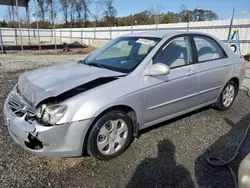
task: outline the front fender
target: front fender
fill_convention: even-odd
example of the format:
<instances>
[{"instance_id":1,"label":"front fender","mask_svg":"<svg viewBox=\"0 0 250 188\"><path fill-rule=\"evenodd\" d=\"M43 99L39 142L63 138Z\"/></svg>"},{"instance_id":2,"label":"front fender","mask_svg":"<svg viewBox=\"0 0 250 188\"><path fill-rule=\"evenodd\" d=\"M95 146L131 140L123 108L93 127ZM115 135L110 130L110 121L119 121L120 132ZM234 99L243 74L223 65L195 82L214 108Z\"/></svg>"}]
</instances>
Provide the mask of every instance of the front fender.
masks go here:
<instances>
[{"instance_id":1,"label":"front fender","mask_svg":"<svg viewBox=\"0 0 250 188\"><path fill-rule=\"evenodd\" d=\"M99 100L91 100L84 103L77 111L73 117L72 121L79 121L85 119L95 118L96 117L104 111L110 108L117 106L127 106L131 108L135 111L137 118L137 122L141 125L143 122L143 116L145 107L144 106L144 93L142 90L122 97L113 101Z\"/></svg>"}]
</instances>

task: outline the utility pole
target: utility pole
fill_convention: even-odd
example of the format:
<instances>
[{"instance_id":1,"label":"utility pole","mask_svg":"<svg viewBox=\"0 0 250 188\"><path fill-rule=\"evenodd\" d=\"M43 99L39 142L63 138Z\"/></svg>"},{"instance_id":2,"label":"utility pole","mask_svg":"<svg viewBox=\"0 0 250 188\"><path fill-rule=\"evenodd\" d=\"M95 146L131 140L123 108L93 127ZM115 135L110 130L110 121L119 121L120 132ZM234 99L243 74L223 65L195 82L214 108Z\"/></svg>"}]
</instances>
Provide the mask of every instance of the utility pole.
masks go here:
<instances>
[{"instance_id":1,"label":"utility pole","mask_svg":"<svg viewBox=\"0 0 250 188\"><path fill-rule=\"evenodd\" d=\"M57 50L56 37L55 23L55 22L54 18L55 20L54 15L54 0L52 0L51 4L52 2L51 6L52 10L52 18L54 30L54 34L55 46L55 50Z\"/></svg>"},{"instance_id":2,"label":"utility pole","mask_svg":"<svg viewBox=\"0 0 250 188\"><path fill-rule=\"evenodd\" d=\"M29 41L29 45L31 45L30 34L30 10L28 4L26 7L26 17L28 25L28 35Z\"/></svg>"},{"instance_id":3,"label":"utility pole","mask_svg":"<svg viewBox=\"0 0 250 188\"><path fill-rule=\"evenodd\" d=\"M39 26L38 19L38 15L36 15L36 23L37 27L38 41L39 47L39 51L41 51L40 37ZM35 7L37 7L36 0L34 0ZM36 12L39 12L37 10L36 8Z\"/></svg>"},{"instance_id":4,"label":"utility pole","mask_svg":"<svg viewBox=\"0 0 250 188\"><path fill-rule=\"evenodd\" d=\"M15 34L15 37L16 45L18 45L17 36L17 32L15 24L15 12L13 2L12 0L12 5L11 6L12 12L11 10L12 14L12 18L13 26Z\"/></svg>"},{"instance_id":5,"label":"utility pole","mask_svg":"<svg viewBox=\"0 0 250 188\"><path fill-rule=\"evenodd\" d=\"M133 33L133 15L131 13L131 33Z\"/></svg>"},{"instance_id":6,"label":"utility pole","mask_svg":"<svg viewBox=\"0 0 250 188\"><path fill-rule=\"evenodd\" d=\"M110 32L110 40L112 40L112 34L111 21L111 13L109 11L109 18Z\"/></svg>"},{"instance_id":7,"label":"utility pole","mask_svg":"<svg viewBox=\"0 0 250 188\"><path fill-rule=\"evenodd\" d=\"M17 19L19 26L19 30L21 45L21 50L23 51L22 37L21 26L21 24L19 18L19 11L18 0L14 1L16 2L17 14Z\"/></svg>"},{"instance_id":8,"label":"utility pole","mask_svg":"<svg viewBox=\"0 0 250 188\"><path fill-rule=\"evenodd\" d=\"M2 34L1 30L2 31L0 26L0 39L1 51L2 55L4 53L3 48L3 44Z\"/></svg>"}]
</instances>

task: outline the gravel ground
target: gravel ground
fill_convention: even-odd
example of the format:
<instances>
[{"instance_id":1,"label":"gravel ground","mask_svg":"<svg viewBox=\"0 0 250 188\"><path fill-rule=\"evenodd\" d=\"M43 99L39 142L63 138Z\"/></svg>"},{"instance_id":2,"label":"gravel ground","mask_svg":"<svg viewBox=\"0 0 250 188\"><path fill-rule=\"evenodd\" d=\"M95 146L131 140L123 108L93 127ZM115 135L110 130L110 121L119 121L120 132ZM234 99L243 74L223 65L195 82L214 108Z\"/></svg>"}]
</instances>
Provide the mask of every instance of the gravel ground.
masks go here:
<instances>
[{"instance_id":1,"label":"gravel ground","mask_svg":"<svg viewBox=\"0 0 250 188\"><path fill-rule=\"evenodd\" d=\"M68 158L64 159L39 157L31 154L24 150L15 143L9 135L7 129L4 125L2 111L0 111L0 187L101 187L208 187L233 187L233 182L227 167L217 168L210 166L206 161L207 156L211 155L222 156L225 160L233 155L234 150L239 142L250 119L250 101L244 92L240 92L232 108L226 112L220 112L210 108L205 108L167 122L157 125L152 128L141 131L140 137L136 139L126 152L117 158L110 161L103 162L89 157L83 158ZM37 56L27 55L5 55L0 57L0 89L0 109L2 110L5 98L17 81L19 74L23 71L60 63L73 62L82 58L82 56L76 55L60 55L56 56L42 55ZM249 135L236 160L231 164L236 174L240 162L250 151L250 135Z\"/></svg>"}]
</instances>

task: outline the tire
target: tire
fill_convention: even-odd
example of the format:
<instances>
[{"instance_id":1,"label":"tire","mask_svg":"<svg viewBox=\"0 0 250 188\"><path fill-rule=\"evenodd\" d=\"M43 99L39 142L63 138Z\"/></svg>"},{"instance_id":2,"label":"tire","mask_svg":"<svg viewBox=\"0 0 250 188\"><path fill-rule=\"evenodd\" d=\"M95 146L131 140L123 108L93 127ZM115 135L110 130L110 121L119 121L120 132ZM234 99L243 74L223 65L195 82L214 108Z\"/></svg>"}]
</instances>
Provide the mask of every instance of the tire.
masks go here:
<instances>
[{"instance_id":1,"label":"tire","mask_svg":"<svg viewBox=\"0 0 250 188\"><path fill-rule=\"evenodd\" d=\"M217 102L215 105L216 108L221 111L225 111L229 109L232 105L237 95L238 90L237 86L234 81L229 81L225 86L221 92ZM225 95L227 92L228 94L228 88L231 88L229 87L234 87L232 88L234 92L229 95L226 97ZM229 101L228 97L229 98L231 99ZM228 102L225 101L228 100ZM228 98L226 99L224 98Z\"/></svg>"},{"instance_id":2,"label":"tire","mask_svg":"<svg viewBox=\"0 0 250 188\"><path fill-rule=\"evenodd\" d=\"M244 58L245 60L250 61L250 53L249 55L245 55Z\"/></svg>"},{"instance_id":3,"label":"tire","mask_svg":"<svg viewBox=\"0 0 250 188\"><path fill-rule=\"evenodd\" d=\"M87 151L89 155L101 160L109 160L116 157L124 152L133 141L133 125L132 121L128 115L125 112L118 110L107 112L107 113L100 117L94 125L89 135L87 143Z\"/></svg>"}]
</instances>

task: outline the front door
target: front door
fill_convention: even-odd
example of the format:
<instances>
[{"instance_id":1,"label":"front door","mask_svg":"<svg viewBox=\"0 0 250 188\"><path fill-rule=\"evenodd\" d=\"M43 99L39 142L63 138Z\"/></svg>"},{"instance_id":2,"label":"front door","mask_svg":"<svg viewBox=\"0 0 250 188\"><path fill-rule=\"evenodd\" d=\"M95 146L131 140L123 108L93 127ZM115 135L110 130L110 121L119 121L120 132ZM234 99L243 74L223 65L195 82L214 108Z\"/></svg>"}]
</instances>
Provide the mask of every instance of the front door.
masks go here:
<instances>
[{"instance_id":1,"label":"front door","mask_svg":"<svg viewBox=\"0 0 250 188\"><path fill-rule=\"evenodd\" d=\"M157 53L153 59L151 65L157 63L163 63L170 67L170 72L168 75L150 76L144 76L145 92L145 104L146 108L145 115L145 119L146 123L144 127L147 127L151 125L162 121L173 115L195 106L197 98L198 92L198 75L196 69L196 64L193 64L193 56L191 51L190 38L187 36L182 36L173 39L167 42Z\"/></svg>"}]
</instances>

